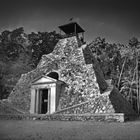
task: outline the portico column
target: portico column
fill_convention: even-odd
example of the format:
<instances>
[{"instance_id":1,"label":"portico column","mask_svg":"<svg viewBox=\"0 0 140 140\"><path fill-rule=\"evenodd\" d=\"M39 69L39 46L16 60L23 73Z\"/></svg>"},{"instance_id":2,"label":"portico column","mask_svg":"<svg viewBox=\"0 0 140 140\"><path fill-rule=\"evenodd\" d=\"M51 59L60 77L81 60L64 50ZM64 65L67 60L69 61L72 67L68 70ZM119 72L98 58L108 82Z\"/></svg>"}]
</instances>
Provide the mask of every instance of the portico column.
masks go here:
<instances>
[{"instance_id":1,"label":"portico column","mask_svg":"<svg viewBox=\"0 0 140 140\"><path fill-rule=\"evenodd\" d=\"M52 87L51 88L50 101L50 114L54 113L56 110L56 86L54 86Z\"/></svg>"},{"instance_id":2,"label":"portico column","mask_svg":"<svg viewBox=\"0 0 140 140\"><path fill-rule=\"evenodd\" d=\"M32 88L31 91L31 100L30 109L30 113L33 114L35 113L35 94L36 92L34 88Z\"/></svg>"},{"instance_id":3,"label":"portico column","mask_svg":"<svg viewBox=\"0 0 140 140\"><path fill-rule=\"evenodd\" d=\"M34 112L38 114L39 112L39 89L37 89L36 92L36 101L35 105L36 103L35 107L36 105L36 111Z\"/></svg>"}]
</instances>

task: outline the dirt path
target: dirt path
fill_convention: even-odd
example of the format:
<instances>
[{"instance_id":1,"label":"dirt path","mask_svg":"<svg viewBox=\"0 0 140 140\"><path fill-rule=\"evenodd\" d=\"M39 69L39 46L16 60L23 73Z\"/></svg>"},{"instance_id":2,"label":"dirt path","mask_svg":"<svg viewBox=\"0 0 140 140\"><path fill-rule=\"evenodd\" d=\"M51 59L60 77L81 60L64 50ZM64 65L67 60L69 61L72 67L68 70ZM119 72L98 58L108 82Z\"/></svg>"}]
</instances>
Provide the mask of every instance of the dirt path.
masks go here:
<instances>
[{"instance_id":1,"label":"dirt path","mask_svg":"<svg viewBox=\"0 0 140 140\"><path fill-rule=\"evenodd\" d=\"M131 122L123 123L113 123L93 122L73 122L53 121L18 121L4 120L0 120L0 140L51 140L140 140L140 121Z\"/></svg>"}]
</instances>

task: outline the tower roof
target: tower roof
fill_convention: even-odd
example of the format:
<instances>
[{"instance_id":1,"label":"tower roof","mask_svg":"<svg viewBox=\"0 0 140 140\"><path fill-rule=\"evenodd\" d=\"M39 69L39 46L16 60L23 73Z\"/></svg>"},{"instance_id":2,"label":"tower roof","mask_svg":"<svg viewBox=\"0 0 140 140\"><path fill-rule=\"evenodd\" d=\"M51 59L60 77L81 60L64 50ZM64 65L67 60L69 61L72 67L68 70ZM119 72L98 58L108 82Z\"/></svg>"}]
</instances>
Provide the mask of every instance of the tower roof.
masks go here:
<instances>
[{"instance_id":1,"label":"tower roof","mask_svg":"<svg viewBox=\"0 0 140 140\"><path fill-rule=\"evenodd\" d=\"M65 33L68 34L70 34L73 33L71 34L76 33L80 33L85 32L83 28L82 30L82 26L81 28L80 25L76 22L72 22L67 24L59 26L58 26L60 30L61 30Z\"/></svg>"}]
</instances>

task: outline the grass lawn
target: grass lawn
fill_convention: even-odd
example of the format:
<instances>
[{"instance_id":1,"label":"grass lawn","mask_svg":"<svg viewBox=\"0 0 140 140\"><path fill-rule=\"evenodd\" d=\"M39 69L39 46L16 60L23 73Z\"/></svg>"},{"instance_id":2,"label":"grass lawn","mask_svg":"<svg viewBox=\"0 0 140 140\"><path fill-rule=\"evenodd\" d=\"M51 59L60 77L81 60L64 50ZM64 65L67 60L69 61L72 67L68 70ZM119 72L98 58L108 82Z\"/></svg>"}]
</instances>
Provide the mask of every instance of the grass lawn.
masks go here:
<instances>
[{"instance_id":1,"label":"grass lawn","mask_svg":"<svg viewBox=\"0 0 140 140\"><path fill-rule=\"evenodd\" d=\"M26 121L20 120L22 121L12 120L0 120L0 140L51 140L140 140L140 121L136 121L123 123L117 123L97 122L78 122L72 121L74 122L54 121L30 121L24 120Z\"/></svg>"}]
</instances>

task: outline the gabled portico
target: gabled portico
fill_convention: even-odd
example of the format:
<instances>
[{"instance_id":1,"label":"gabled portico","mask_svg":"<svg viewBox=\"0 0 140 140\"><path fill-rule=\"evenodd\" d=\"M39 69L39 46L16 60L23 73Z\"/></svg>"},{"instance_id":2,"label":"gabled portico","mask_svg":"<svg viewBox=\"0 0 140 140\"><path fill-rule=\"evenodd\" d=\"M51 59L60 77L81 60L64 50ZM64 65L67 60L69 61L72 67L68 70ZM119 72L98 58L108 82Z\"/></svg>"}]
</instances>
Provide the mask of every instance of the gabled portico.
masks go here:
<instances>
[{"instance_id":1,"label":"gabled portico","mask_svg":"<svg viewBox=\"0 0 140 140\"><path fill-rule=\"evenodd\" d=\"M54 79L45 75L42 76L36 79L32 82L31 91L31 96L30 113L33 114L51 114L55 112L57 108L59 100L59 96L61 92L63 82L59 80Z\"/></svg>"}]
</instances>

